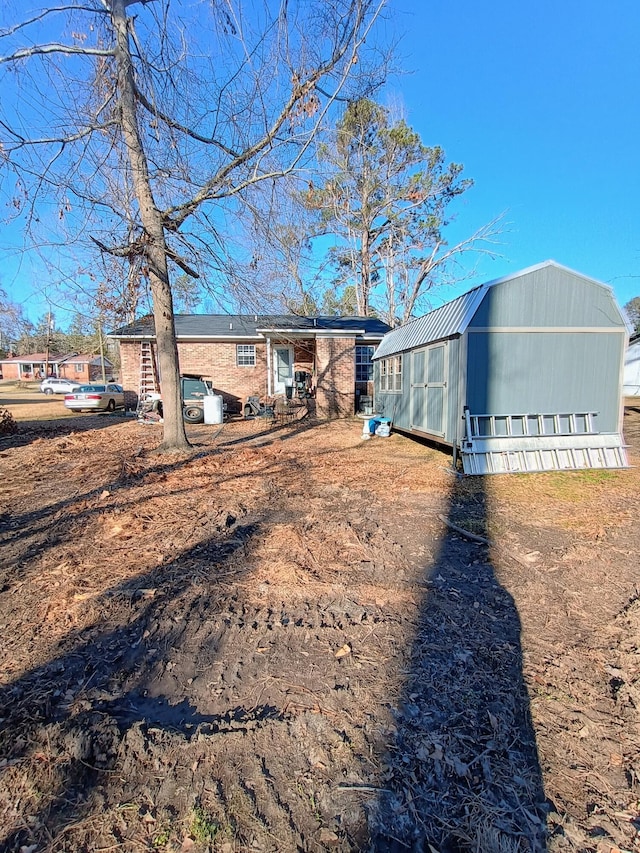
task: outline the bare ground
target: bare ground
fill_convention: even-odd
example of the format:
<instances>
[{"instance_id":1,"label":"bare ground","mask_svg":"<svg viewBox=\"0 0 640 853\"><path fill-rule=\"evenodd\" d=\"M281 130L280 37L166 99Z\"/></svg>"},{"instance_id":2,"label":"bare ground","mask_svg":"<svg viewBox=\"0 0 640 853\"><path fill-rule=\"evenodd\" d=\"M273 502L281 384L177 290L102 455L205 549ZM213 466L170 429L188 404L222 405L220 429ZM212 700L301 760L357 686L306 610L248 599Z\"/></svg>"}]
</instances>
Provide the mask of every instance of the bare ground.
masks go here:
<instances>
[{"instance_id":1,"label":"bare ground","mask_svg":"<svg viewBox=\"0 0 640 853\"><path fill-rule=\"evenodd\" d=\"M398 435L362 443L357 420L270 429L260 420L189 429L195 452L170 458L155 454L159 429L122 416L67 416L61 403L1 387L0 401L18 420L18 433L0 439L0 718L0 851L193 850L240 851L407 850L491 853L639 850L640 701L637 470L459 479L450 472L446 454ZM640 412L630 406L624 419L632 463L640 462ZM451 523L492 540L489 548L456 535Z\"/></svg>"}]
</instances>

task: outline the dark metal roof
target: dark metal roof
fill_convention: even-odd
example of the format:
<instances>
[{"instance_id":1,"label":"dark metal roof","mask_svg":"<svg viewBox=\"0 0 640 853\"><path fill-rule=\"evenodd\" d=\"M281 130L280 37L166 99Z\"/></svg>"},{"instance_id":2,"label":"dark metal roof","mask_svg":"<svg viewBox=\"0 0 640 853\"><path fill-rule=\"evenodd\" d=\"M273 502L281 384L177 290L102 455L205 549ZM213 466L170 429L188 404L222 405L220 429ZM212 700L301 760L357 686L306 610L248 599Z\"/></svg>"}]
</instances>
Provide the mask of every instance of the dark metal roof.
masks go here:
<instances>
[{"instance_id":1,"label":"dark metal roof","mask_svg":"<svg viewBox=\"0 0 640 853\"><path fill-rule=\"evenodd\" d=\"M391 329L387 324L376 318L358 317L334 317L330 316L304 317L293 315L175 315L176 337L181 338L216 338L225 337L232 338L245 337L262 338L265 331L274 330L284 333L288 331L304 331L329 333L333 331L341 333L352 332L369 336L382 336ZM108 337L117 338L126 338L153 337L155 333L153 317L145 317L133 323L110 332Z\"/></svg>"}]
</instances>

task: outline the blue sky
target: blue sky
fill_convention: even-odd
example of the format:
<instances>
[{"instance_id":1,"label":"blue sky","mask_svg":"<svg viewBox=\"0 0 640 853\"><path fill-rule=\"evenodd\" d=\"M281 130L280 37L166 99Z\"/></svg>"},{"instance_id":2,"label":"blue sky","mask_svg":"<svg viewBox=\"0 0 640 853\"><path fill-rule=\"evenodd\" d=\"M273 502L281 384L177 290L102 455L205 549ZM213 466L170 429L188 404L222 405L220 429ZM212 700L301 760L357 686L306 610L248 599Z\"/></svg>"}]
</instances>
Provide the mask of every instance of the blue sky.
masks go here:
<instances>
[{"instance_id":1,"label":"blue sky","mask_svg":"<svg viewBox=\"0 0 640 853\"><path fill-rule=\"evenodd\" d=\"M388 98L401 98L408 121L428 144L442 144L451 160L465 164L465 174L476 181L459 211L453 239L463 237L504 211L508 223L501 238L501 258L481 260L474 284L552 259L612 286L621 305L640 292L640 4L635 0L612 0L608 4L591 0L493 0L487 4L476 0L395 0L399 26L405 33L400 47L404 66L412 71L388 88Z\"/></svg>"},{"instance_id":2,"label":"blue sky","mask_svg":"<svg viewBox=\"0 0 640 853\"><path fill-rule=\"evenodd\" d=\"M461 162L476 185L459 201L457 218L448 235L452 244L500 214L506 215L499 258L479 260L476 276L442 294L444 300L476 284L551 259L611 285L621 305L640 293L640 23L639 0L611 0L607 4L586 0L540 0L534 3L517 0L391 0L384 30L401 34L399 64L408 71L390 81L380 99L403 107L408 123L417 130L426 144L443 146L449 159ZM47 275L4 249L18 237L4 227L0 239L0 284L14 300L23 302L33 320L46 310Z\"/></svg>"}]
</instances>

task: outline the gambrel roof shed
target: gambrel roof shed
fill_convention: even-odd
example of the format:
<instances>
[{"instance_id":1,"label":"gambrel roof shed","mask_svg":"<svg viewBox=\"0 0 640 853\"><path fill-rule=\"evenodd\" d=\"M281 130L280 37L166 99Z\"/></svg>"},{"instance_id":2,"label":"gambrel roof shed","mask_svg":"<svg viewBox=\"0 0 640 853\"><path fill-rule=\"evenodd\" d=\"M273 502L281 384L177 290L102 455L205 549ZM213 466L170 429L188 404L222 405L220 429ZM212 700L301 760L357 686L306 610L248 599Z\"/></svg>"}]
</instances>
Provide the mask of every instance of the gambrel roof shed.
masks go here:
<instances>
[{"instance_id":1,"label":"gambrel roof shed","mask_svg":"<svg viewBox=\"0 0 640 853\"><path fill-rule=\"evenodd\" d=\"M386 335L376 353L376 406L393 419L395 428L437 439L462 454L465 469L475 474L511 470L546 470L550 468L617 467L627 464L620 436L622 365L629 328L610 287L553 262L549 261L482 285Z\"/></svg>"}]
</instances>

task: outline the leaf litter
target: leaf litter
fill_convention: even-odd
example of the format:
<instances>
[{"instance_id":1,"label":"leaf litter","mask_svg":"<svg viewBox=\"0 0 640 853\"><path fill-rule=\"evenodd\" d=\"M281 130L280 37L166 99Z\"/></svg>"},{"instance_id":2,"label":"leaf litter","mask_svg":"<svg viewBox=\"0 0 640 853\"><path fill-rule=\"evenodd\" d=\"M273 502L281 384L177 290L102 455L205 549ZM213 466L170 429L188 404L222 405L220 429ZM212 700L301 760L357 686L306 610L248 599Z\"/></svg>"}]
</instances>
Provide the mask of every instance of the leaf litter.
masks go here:
<instances>
[{"instance_id":1,"label":"leaf litter","mask_svg":"<svg viewBox=\"0 0 640 853\"><path fill-rule=\"evenodd\" d=\"M451 477L444 454L400 435L362 443L357 421L268 428L258 422L232 422L213 438L205 427L190 428L194 453L159 457L155 431L115 418L112 426L73 432L73 421L14 432L2 441L0 614L4 640L1 651L0 849L9 851L182 850L246 851L407 850L488 853L639 850L640 592L637 579L637 470L489 479Z\"/></svg>"}]
</instances>

